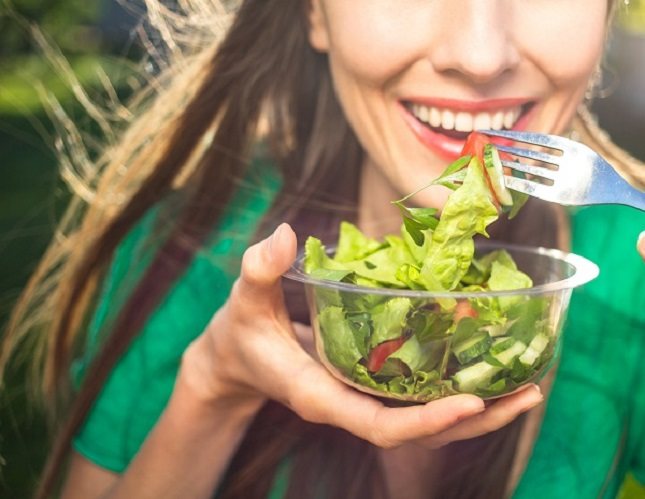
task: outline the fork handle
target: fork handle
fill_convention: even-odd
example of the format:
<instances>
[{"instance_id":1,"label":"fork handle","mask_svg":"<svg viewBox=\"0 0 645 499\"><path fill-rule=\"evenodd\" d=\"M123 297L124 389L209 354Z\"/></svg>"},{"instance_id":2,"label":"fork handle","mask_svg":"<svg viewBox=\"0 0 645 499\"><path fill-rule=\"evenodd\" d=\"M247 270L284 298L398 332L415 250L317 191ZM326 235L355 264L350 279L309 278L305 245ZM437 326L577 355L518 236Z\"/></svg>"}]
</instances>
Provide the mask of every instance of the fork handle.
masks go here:
<instances>
[{"instance_id":1,"label":"fork handle","mask_svg":"<svg viewBox=\"0 0 645 499\"><path fill-rule=\"evenodd\" d=\"M640 191L632 186L629 186L622 190L619 194L617 203L624 205L634 207L641 210L641 211L645 211L645 192Z\"/></svg>"},{"instance_id":2,"label":"fork handle","mask_svg":"<svg viewBox=\"0 0 645 499\"><path fill-rule=\"evenodd\" d=\"M617 204L629 206L645 211L645 193L634 187L624 178L608 163L600 158L600 165L596 159L596 170L598 173L591 185L588 194L589 199L594 201L592 204Z\"/></svg>"},{"instance_id":3,"label":"fork handle","mask_svg":"<svg viewBox=\"0 0 645 499\"><path fill-rule=\"evenodd\" d=\"M642 211L645 211L645 192L638 191L637 189L631 189L625 192L625 202L621 203L628 206L632 206Z\"/></svg>"}]
</instances>

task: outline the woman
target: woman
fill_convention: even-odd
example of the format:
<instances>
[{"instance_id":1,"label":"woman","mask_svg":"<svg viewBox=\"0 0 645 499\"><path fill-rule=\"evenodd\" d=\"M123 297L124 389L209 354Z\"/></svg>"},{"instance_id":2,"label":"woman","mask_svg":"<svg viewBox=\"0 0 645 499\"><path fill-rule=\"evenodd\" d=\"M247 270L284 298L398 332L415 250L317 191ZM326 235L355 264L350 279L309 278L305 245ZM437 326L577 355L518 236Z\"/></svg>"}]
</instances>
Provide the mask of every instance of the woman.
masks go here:
<instances>
[{"instance_id":1,"label":"woman","mask_svg":"<svg viewBox=\"0 0 645 499\"><path fill-rule=\"evenodd\" d=\"M180 497L279 497L286 490L287 497L495 498L515 494L521 497L572 497L566 458L573 451L575 463L587 463L578 446L544 457L541 410L519 418L544 399L536 385L486 406L477 396L460 395L414 407L391 408L334 380L310 355L309 332L295 291L283 295L279 278L295 258L297 234L329 234L340 219L352 219L371 234L396 231L400 219L388 203L434 179L462 147L466 133L474 128L505 127L564 134L573 121L578 134L633 179L643 180L631 161L604 140L579 108L601 57L612 2L605 0L485 0L351 0L245 0L237 11L231 29L218 47L213 40L182 63L169 66L173 73L158 96L105 157L106 168L96 182L97 192L74 238L60 239L46 257L15 314L10 342L17 341L40 289L50 292L44 387L62 407L69 369L78 387L50 458L40 496L50 495L70 458L61 494L63 498ZM566 245L567 233L562 212L531 201L517 224L501 228L497 237L545 246ZM593 471L612 474L607 481L590 480L580 498L613 493L629 465L616 450L626 448L627 435L602 454L621 458ZM442 207L446 192L429 189L418 196L418 204ZM536 469L562 470L537 496ZM47 278L64 255L58 287L47 289ZM90 331L84 355L72 365L84 329ZM552 406L557 416L572 405L560 396ZM635 365L621 363L622 373L636 377ZM591 409L607 407L598 399Z\"/></svg>"}]
</instances>

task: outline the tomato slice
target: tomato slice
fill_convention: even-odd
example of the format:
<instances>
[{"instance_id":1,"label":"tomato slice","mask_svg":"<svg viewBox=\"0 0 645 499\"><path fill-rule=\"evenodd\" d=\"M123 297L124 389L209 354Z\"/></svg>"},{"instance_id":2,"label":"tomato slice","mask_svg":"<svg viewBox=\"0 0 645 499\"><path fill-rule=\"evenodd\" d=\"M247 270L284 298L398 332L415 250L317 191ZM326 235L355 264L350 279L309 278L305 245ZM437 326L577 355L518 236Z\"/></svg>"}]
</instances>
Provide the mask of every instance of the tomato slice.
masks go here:
<instances>
[{"instance_id":1,"label":"tomato slice","mask_svg":"<svg viewBox=\"0 0 645 499\"><path fill-rule=\"evenodd\" d=\"M468 300L458 300L455 310L454 315L454 321L457 322L466 317L476 318L478 317L478 313L471 305Z\"/></svg>"},{"instance_id":2,"label":"tomato slice","mask_svg":"<svg viewBox=\"0 0 645 499\"><path fill-rule=\"evenodd\" d=\"M475 132L471 132L468 136L462 150L461 155L469 155L478 157L483 165L483 154L485 145L491 142L488 136Z\"/></svg>"},{"instance_id":3,"label":"tomato slice","mask_svg":"<svg viewBox=\"0 0 645 499\"><path fill-rule=\"evenodd\" d=\"M368 371L373 372L378 372L382 367L388 357L402 346L406 339L402 337L386 341L378 345L372 349L368 357L367 366Z\"/></svg>"},{"instance_id":4,"label":"tomato slice","mask_svg":"<svg viewBox=\"0 0 645 499\"><path fill-rule=\"evenodd\" d=\"M477 132L471 132L468 136L461 153L463 155L468 155L476 157L480 160L491 195L493 203L499 212L501 209L501 204L495 191L492 184L489 173L485 166L484 159L484 149L487 143L488 144L492 142L487 136Z\"/></svg>"}]
</instances>

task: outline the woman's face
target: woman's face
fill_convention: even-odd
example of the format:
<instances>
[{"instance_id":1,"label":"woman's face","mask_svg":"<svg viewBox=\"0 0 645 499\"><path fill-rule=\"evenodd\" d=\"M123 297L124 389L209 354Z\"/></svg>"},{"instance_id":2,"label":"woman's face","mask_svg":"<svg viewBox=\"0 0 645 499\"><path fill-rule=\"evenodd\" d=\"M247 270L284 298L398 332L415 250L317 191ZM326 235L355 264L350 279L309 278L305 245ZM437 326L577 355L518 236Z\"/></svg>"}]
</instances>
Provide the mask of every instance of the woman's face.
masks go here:
<instances>
[{"instance_id":1,"label":"woman's face","mask_svg":"<svg viewBox=\"0 0 645 499\"><path fill-rule=\"evenodd\" d=\"M475 129L522 129L553 133L563 133L582 98L602 52L608 6L605 0L312 0L310 40L315 49L327 53L338 98L368 156L366 167L388 184L393 195L410 193L439 175L448 162L458 156L467 133ZM422 205L440 205L442 196L428 191L417 199Z\"/></svg>"}]
</instances>

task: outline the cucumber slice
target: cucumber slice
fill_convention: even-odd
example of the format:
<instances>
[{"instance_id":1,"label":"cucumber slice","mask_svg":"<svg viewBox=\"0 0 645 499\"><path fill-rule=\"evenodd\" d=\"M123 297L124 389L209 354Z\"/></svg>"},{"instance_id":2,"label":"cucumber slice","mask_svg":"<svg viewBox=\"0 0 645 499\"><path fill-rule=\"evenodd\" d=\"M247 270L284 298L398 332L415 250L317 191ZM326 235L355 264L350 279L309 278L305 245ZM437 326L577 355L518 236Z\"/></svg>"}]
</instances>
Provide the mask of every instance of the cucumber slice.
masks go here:
<instances>
[{"instance_id":1,"label":"cucumber slice","mask_svg":"<svg viewBox=\"0 0 645 499\"><path fill-rule=\"evenodd\" d=\"M492 343L492 338L485 332L480 332L461 342L452 346L453 352L460 364L464 365L488 351Z\"/></svg>"},{"instance_id":2,"label":"cucumber slice","mask_svg":"<svg viewBox=\"0 0 645 499\"><path fill-rule=\"evenodd\" d=\"M477 389L489 384L492 378L504 368L491 365L486 362L482 361L458 371L452 378L456 385L456 387L460 392L471 393Z\"/></svg>"},{"instance_id":3,"label":"cucumber slice","mask_svg":"<svg viewBox=\"0 0 645 499\"><path fill-rule=\"evenodd\" d=\"M509 327L509 323L504 324L493 324L480 328L486 331L491 337L496 338L505 335Z\"/></svg>"},{"instance_id":4,"label":"cucumber slice","mask_svg":"<svg viewBox=\"0 0 645 499\"><path fill-rule=\"evenodd\" d=\"M549 339L546 334L540 333L534 337L524 352L520 355L519 359L520 363L528 367L533 366L545 350L549 344Z\"/></svg>"},{"instance_id":5,"label":"cucumber slice","mask_svg":"<svg viewBox=\"0 0 645 499\"><path fill-rule=\"evenodd\" d=\"M490 352L493 356L498 354L506 350L514 345L516 341L513 337L503 336L501 337L496 337L493 341L492 347L490 348Z\"/></svg>"},{"instance_id":6,"label":"cucumber slice","mask_svg":"<svg viewBox=\"0 0 645 499\"><path fill-rule=\"evenodd\" d=\"M525 352L527 348L526 344L520 341L514 341L514 343L509 347L498 353L493 353L491 349L491 354L496 360L502 364L507 367L511 367L514 360Z\"/></svg>"},{"instance_id":7,"label":"cucumber slice","mask_svg":"<svg viewBox=\"0 0 645 499\"><path fill-rule=\"evenodd\" d=\"M490 181L491 186L494 192L496 197L502 206L510 207L513 206L513 198L509 189L505 186L504 179L504 172L500 157L498 152L494 145L490 144L486 144L483 152L484 165Z\"/></svg>"}]
</instances>

